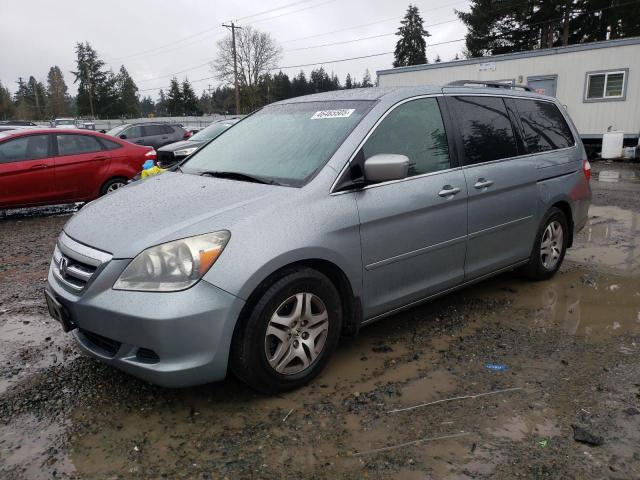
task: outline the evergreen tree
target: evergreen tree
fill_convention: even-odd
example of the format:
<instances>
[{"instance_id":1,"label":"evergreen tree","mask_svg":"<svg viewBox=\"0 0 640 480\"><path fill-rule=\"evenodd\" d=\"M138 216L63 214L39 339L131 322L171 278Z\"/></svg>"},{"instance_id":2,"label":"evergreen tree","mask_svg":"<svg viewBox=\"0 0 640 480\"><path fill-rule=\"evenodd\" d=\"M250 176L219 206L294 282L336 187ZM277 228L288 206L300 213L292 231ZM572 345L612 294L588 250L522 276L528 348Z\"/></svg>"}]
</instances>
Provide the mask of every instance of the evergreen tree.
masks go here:
<instances>
[{"instance_id":1,"label":"evergreen tree","mask_svg":"<svg viewBox=\"0 0 640 480\"><path fill-rule=\"evenodd\" d=\"M275 101L286 99L292 97L292 84L287 74L280 71L273 76L274 88L274 93L273 93Z\"/></svg>"},{"instance_id":2,"label":"evergreen tree","mask_svg":"<svg viewBox=\"0 0 640 480\"><path fill-rule=\"evenodd\" d=\"M180 89L180 86L176 77L173 77L170 82L168 93L166 95L166 99L165 103L167 112L169 116L177 116L183 114L183 110L182 93Z\"/></svg>"},{"instance_id":3,"label":"evergreen tree","mask_svg":"<svg viewBox=\"0 0 640 480\"><path fill-rule=\"evenodd\" d=\"M336 90L341 89L341 85L338 76L333 72L332 71L331 78L331 90Z\"/></svg>"},{"instance_id":4,"label":"evergreen tree","mask_svg":"<svg viewBox=\"0 0 640 480\"><path fill-rule=\"evenodd\" d=\"M61 70L57 65L50 68L47 77L47 83L48 115L54 118L68 115L68 105L69 99L67 91L68 90Z\"/></svg>"},{"instance_id":5,"label":"evergreen tree","mask_svg":"<svg viewBox=\"0 0 640 480\"><path fill-rule=\"evenodd\" d=\"M104 73L104 78L102 82L96 85L95 92L96 96L95 107L95 114L100 117L105 118L114 118L123 116L120 106L120 99L118 89L118 76L112 71L110 70Z\"/></svg>"},{"instance_id":6,"label":"evergreen tree","mask_svg":"<svg viewBox=\"0 0 640 480\"><path fill-rule=\"evenodd\" d=\"M6 120L12 118L15 114L15 109L12 100L10 91L5 87L3 86L0 80L0 120Z\"/></svg>"},{"instance_id":7,"label":"evergreen tree","mask_svg":"<svg viewBox=\"0 0 640 480\"><path fill-rule=\"evenodd\" d=\"M311 71L309 82L309 93L314 93L327 91L331 90L331 80L326 72L323 67L320 67Z\"/></svg>"},{"instance_id":8,"label":"evergreen tree","mask_svg":"<svg viewBox=\"0 0 640 480\"><path fill-rule=\"evenodd\" d=\"M139 105L140 115L143 117L152 117L155 112L155 104L150 96L146 96L141 99Z\"/></svg>"},{"instance_id":9,"label":"evergreen tree","mask_svg":"<svg viewBox=\"0 0 640 480\"><path fill-rule=\"evenodd\" d=\"M301 70L299 74L292 80L292 96L295 97L305 95L310 92L308 83L304 71Z\"/></svg>"},{"instance_id":10,"label":"evergreen tree","mask_svg":"<svg viewBox=\"0 0 640 480\"><path fill-rule=\"evenodd\" d=\"M185 115L200 115L201 113L198 107L198 99L192 87L187 78L186 77L182 84L181 96L182 104L182 109Z\"/></svg>"},{"instance_id":11,"label":"evergreen tree","mask_svg":"<svg viewBox=\"0 0 640 480\"><path fill-rule=\"evenodd\" d=\"M31 108L32 104L29 98L29 94L27 84L21 76L17 81L18 87L14 95L15 113L16 118L21 120L25 120L31 118L32 113Z\"/></svg>"},{"instance_id":12,"label":"evergreen tree","mask_svg":"<svg viewBox=\"0 0 640 480\"><path fill-rule=\"evenodd\" d=\"M109 89L109 85L105 85L108 79L107 74L104 70L104 62L100 60L96 52L88 42L76 44L76 60L77 70L73 72L75 78L74 83L78 83L78 93L76 99L77 109L79 115L89 115L94 118L99 110L99 102L98 98L101 94L105 100L110 96L105 94Z\"/></svg>"},{"instance_id":13,"label":"evergreen tree","mask_svg":"<svg viewBox=\"0 0 640 480\"><path fill-rule=\"evenodd\" d=\"M350 73L348 73L345 80L345 87L346 89L350 89L353 88L353 84L352 79Z\"/></svg>"},{"instance_id":14,"label":"evergreen tree","mask_svg":"<svg viewBox=\"0 0 640 480\"><path fill-rule=\"evenodd\" d=\"M424 28L422 19L416 6L409 5L408 9L396 35L400 36L395 48L393 66L396 67L416 65L427 63L426 52L426 44L425 37L431 36Z\"/></svg>"},{"instance_id":15,"label":"evergreen tree","mask_svg":"<svg viewBox=\"0 0 640 480\"><path fill-rule=\"evenodd\" d=\"M361 86L362 87L364 88L373 87L373 85L371 81L371 77L368 69L366 69L364 74Z\"/></svg>"},{"instance_id":16,"label":"evergreen tree","mask_svg":"<svg viewBox=\"0 0 640 480\"><path fill-rule=\"evenodd\" d=\"M116 77L116 88L118 99L118 110L117 115L129 118L134 118L140 116L140 104L138 96L138 89L134 81L124 66L122 65Z\"/></svg>"},{"instance_id":17,"label":"evergreen tree","mask_svg":"<svg viewBox=\"0 0 640 480\"><path fill-rule=\"evenodd\" d=\"M212 105L213 101L212 96L209 95L206 90L203 90L201 95L198 101L198 108L200 112L207 113L211 113L213 109Z\"/></svg>"},{"instance_id":18,"label":"evergreen tree","mask_svg":"<svg viewBox=\"0 0 640 480\"><path fill-rule=\"evenodd\" d=\"M163 90L161 88L159 91L159 98L155 105L155 112L157 116L163 116L167 115L167 101L166 96Z\"/></svg>"},{"instance_id":19,"label":"evergreen tree","mask_svg":"<svg viewBox=\"0 0 640 480\"><path fill-rule=\"evenodd\" d=\"M44 85L36 80L33 76L30 76L26 86L27 105L29 105L28 118L35 120L42 120L45 118L46 104L46 91Z\"/></svg>"}]
</instances>

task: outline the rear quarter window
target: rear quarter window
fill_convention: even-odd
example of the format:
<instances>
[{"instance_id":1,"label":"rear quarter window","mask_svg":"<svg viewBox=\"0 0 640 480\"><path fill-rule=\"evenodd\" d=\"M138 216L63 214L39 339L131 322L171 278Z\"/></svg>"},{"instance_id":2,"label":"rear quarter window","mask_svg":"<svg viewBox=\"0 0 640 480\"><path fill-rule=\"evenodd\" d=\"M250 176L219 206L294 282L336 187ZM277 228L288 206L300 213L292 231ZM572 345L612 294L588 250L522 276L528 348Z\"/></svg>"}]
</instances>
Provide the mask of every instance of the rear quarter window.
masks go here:
<instances>
[{"instance_id":1,"label":"rear quarter window","mask_svg":"<svg viewBox=\"0 0 640 480\"><path fill-rule=\"evenodd\" d=\"M116 142L102 138L99 138L99 142L103 145L105 149L110 150L114 150L122 147L121 145Z\"/></svg>"},{"instance_id":2,"label":"rear quarter window","mask_svg":"<svg viewBox=\"0 0 640 480\"><path fill-rule=\"evenodd\" d=\"M514 100L522 128L525 145L528 153L535 153L548 151L570 147L574 145L575 141L568 125L564 117L556 105L550 102L534 100L519 100Z\"/></svg>"}]
</instances>

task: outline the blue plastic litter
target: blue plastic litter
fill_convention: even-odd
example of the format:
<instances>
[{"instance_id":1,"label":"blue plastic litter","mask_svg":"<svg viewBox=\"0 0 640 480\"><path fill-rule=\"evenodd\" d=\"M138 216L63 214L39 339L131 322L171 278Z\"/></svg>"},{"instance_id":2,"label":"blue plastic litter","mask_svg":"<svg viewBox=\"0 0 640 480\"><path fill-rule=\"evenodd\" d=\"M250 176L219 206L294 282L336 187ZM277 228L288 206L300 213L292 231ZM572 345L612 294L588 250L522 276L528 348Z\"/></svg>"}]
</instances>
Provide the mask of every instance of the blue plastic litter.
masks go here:
<instances>
[{"instance_id":1,"label":"blue plastic litter","mask_svg":"<svg viewBox=\"0 0 640 480\"><path fill-rule=\"evenodd\" d=\"M143 170L145 170L150 169L154 167L154 161L152 160L146 160L143 164Z\"/></svg>"},{"instance_id":2,"label":"blue plastic litter","mask_svg":"<svg viewBox=\"0 0 640 480\"><path fill-rule=\"evenodd\" d=\"M485 364L485 368L486 368L493 371L503 372L508 370L508 366L504 364L503 364L487 363L489 364Z\"/></svg>"}]
</instances>

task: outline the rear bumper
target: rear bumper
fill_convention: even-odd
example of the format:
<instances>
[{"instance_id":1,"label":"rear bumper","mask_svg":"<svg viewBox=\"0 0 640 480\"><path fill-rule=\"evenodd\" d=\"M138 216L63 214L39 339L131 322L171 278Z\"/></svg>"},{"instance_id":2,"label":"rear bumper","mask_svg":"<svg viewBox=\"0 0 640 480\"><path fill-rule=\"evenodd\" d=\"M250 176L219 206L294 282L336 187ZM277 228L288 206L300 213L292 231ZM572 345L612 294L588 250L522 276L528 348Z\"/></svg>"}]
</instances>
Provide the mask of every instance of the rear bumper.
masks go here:
<instances>
[{"instance_id":1,"label":"rear bumper","mask_svg":"<svg viewBox=\"0 0 640 480\"><path fill-rule=\"evenodd\" d=\"M244 301L204 281L199 282L191 288L182 292L160 293L116 291L111 286L128 261L124 260L112 260L81 296L71 293L60 284L50 271L47 287L67 310L78 329L73 331L74 337L82 349L90 355L144 380L166 387L184 387L223 379L226 374L230 344L236 322Z\"/></svg>"}]
</instances>

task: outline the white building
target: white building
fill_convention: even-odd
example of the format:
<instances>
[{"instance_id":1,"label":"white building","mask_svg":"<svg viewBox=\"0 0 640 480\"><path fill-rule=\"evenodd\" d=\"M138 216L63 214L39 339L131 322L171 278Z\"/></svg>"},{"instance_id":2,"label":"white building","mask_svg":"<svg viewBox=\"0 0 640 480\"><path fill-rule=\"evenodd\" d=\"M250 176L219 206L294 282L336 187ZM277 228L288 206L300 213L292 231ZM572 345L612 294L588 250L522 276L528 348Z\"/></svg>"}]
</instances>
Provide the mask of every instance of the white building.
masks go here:
<instances>
[{"instance_id":1,"label":"white building","mask_svg":"<svg viewBox=\"0 0 640 480\"><path fill-rule=\"evenodd\" d=\"M602 135L610 126L625 133L625 144L636 144L640 130L640 37L629 38L483 57L455 61L403 67L377 71L379 86L444 85L455 80L495 81L528 85L541 93L557 97L566 107L585 143L601 142Z\"/></svg>"}]
</instances>

